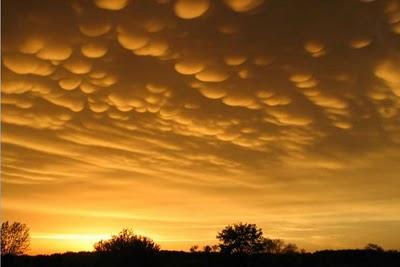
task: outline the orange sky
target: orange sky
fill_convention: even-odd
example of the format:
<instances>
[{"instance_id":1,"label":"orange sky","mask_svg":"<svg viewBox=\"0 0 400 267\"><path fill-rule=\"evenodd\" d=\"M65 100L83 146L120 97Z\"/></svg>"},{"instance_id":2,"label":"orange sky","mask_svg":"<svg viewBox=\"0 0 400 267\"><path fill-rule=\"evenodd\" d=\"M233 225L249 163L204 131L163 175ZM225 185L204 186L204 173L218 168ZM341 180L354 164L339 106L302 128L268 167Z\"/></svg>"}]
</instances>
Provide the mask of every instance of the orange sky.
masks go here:
<instances>
[{"instance_id":1,"label":"orange sky","mask_svg":"<svg viewBox=\"0 0 400 267\"><path fill-rule=\"evenodd\" d=\"M214 244L216 233L227 224L241 221L258 224L268 237L285 239L309 250L329 248L359 248L372 241L386 248L400 249L400 178L400 0L340 0L330 1L308 0L151 0L141 1L119 0L2 0L2 93L1 97L2 155L2 220L21 221L30 227L32 239L30 254L68 251L91 250L93 243L126 227L153 238L164 249L186 249L195 244Z\"/></svg>"}]
</instances>

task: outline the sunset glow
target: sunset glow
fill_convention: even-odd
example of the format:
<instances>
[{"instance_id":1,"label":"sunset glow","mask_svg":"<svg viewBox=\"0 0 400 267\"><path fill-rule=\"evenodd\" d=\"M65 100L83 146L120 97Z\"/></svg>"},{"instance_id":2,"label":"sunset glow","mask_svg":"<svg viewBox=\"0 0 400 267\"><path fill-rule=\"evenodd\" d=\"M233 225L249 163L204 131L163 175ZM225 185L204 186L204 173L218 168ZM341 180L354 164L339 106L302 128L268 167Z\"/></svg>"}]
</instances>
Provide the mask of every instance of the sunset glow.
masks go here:
<instances>
[{"instance_id":1,"label":"sunset glow","mask_svg":"<svg viewBox=\"0 0 400 267\"><path fill-rule=\"evenodd\" d=\"M164 249L187 250L193 245L216 244L216 233L227 224L238 222L255 223L263 229L265 236L284 239L308 250L336 248L359 248L372 241L388 249L400 249L400 0L304 0L89 0L2 0L1 187L2 220L25 222L29 226L31 235L31 254L92 250L95 242L105 239L127 227L156 241Z\"/></svg>"}]
</instances>

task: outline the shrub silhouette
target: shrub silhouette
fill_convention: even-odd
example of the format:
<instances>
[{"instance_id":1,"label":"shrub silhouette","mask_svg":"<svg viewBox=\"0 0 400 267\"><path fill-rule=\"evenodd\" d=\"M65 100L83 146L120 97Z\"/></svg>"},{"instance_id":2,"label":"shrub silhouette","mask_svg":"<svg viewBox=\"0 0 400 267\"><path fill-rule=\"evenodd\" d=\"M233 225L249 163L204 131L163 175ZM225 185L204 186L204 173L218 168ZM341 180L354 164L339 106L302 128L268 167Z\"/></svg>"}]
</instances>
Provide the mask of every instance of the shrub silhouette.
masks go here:
<instances>
[{"instance_id":1,"label":"shrub silhouette","mask_svg":"<svg viewBox=\"0 0 400 267\"><path fill-rule=\"evenodd\" d=\"M299 250L296 244L290 243L287 244L286 243L283 249L282 249L280 253L288 254L289 253L295 253L299 252Z\"/></svg>"},{"instance_id":2,"label":"shrub silhouette","mask_svg":"<svg viewBox=\"0 0 400 267\"><path fill-rule=\"evenodd\" d=\"M274 254L281 254L294 253L298 252L298 250L297 245L290 243L286 244L283 240L279 239L272 239L264 238L264 252Z\"/></svg>"},{"instance_id":3,"label":"shrub silhouette","mask_svg":"<svg viewBox=\"0 0 400 267\"><path fill-rule=\"evenodd\" d=\"M146 237L134 234L131 229L124 229L117 235L113 235L111 239L107 240L101 240L94 244L95 251L99 252L112 253L131 253L146 254L158 252L160 250L160 246L152 241L151 239Z\"/></svg>"},{"instance_id":4,"label":"shrub silhouette","mask_svg":"<svg viewBox=\"0 0 400 267\"><path fill-rule=\"evenodd\" d=\"M370 250L382 252L385 250L380 246L376 244L370 243L365 246L365 250Z\"/></svg>"},{"instance_id":5,"label":"shrub silhouette","mask_svg":"<svg viewBox=\"0 0 400 267\"><path fill-rule=\"evenodd\" d=\"M203 252L206 253L211 253L212 251L212 247L209 245L207 245L203 247Z\"/></svg>"},{"instance_id":6,"label":"shrub silhouette","mask_svg":"<svg viewBox=\"0 0 400 267\"><path fill-rule=\"evenodd\" d=\"M29 228L26 225L19 222L13 222L11 225L8 221L1 223L1 255L22 255L28 250L30 242Z\"/></svg>"},{"instance_id":7,"label":"shrub silhouette","mask_svg":"<svg viewBox=\"0 0 400 267\"><path fill-rule=\"evenodd\" d=\"M219 246L217 245L206 245L202 247L202 249L197 245L193 245L195 246L191 246L189 250L191 254L192 253L204 253L208 254L211 253L215 253L219 252Z\"/></svg>"},{"instance_id":8,"label":"shrub silhouette","mask_svg":"<svg viewBox=\"0 0 400 267\"><path fill-rule=\"evenodd\" d=\"M262 229L257 227L255 224L239 223L237 224L229 225L225 227L222 231L218 233L217 237L221 242L219 245L222 253L231 254L255 254L264 252L265 248L265 244Z\"/></svg>"},{"instance_id":9,"label":"shrub silhouette","mask_svg":"<svg viewBox=\"0 0 400 267\"><path fill-rule=\"evenodd\" d=\"M206 252L210 252L208 253L212 252L214 253L219 252L220 248L218 245L207 245L203 247L203 251Z\"/></svg>"}]
</instances>

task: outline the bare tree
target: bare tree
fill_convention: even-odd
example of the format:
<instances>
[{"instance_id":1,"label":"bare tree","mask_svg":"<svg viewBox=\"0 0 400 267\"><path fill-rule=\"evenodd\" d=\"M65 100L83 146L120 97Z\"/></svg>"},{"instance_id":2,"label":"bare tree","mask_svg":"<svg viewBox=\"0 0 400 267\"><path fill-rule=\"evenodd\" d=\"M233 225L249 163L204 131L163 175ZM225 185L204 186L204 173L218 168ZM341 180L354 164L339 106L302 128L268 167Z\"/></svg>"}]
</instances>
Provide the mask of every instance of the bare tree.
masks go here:
<instances>
[{"instance_id":1,"label":"bare tree","mask_svg":"<svg viewBox=\"0 0 400 267\"><path fill-rule=\"evenodd\" d=\"M14 222L11 224L7 221L2 223L1 228L1 255L22 255L28 250L30 242L29 228L24 224L18 222Z\"/></svg>"}]
</instances>

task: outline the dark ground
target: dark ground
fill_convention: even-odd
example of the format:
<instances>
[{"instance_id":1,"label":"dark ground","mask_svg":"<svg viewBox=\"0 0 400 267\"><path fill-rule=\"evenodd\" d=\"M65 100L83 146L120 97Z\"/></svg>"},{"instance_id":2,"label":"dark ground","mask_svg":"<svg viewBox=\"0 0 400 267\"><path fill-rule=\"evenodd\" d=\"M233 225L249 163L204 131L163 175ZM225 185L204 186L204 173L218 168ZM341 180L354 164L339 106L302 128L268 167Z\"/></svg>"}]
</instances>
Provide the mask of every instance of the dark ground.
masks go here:
<instances>
[{"instance_id":1,"label":"dark ground","mask_svg":"<svg viewBox=\"0 0 400 267\"><path fill-rule=\"evenodd\" d=\"M392 251L381 252L377 251L359 250L341 250L339 251L321 251L312 253L277 255L270 255L266 254L253 256L229 256L218 253L191 253L168 251L162 251L156 254L150 255L135 255L131 254L127 255L105 254L91 252L69 253L48 255L30 256L19 256L13 257L7 256L1 257L2 267L106 267L142 266L151 267L229 267L299 267L400 267L400 252Z\"/></svg>"}]
</instances>

